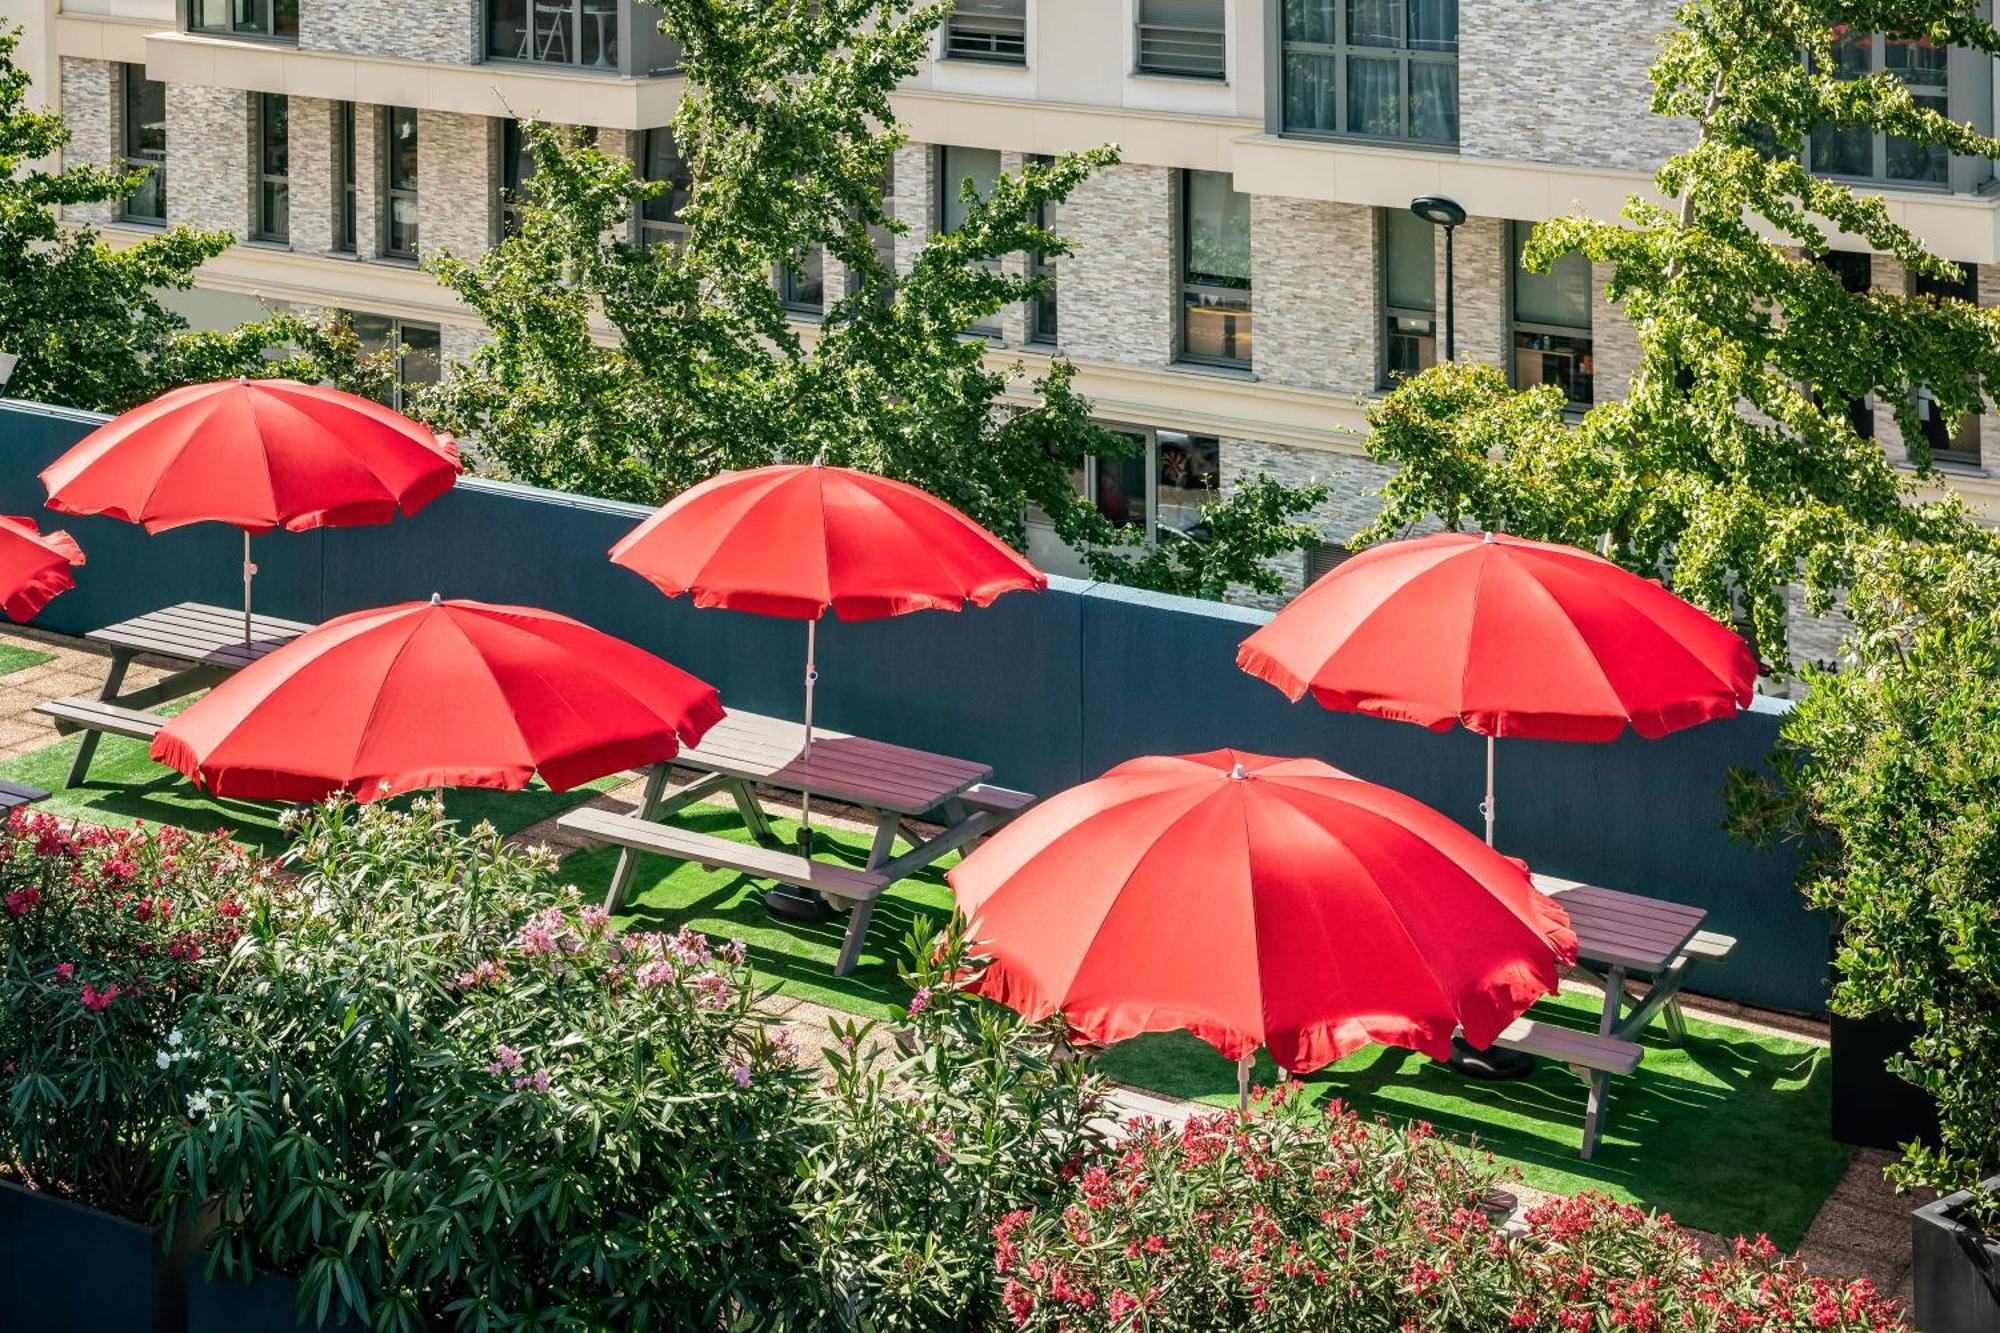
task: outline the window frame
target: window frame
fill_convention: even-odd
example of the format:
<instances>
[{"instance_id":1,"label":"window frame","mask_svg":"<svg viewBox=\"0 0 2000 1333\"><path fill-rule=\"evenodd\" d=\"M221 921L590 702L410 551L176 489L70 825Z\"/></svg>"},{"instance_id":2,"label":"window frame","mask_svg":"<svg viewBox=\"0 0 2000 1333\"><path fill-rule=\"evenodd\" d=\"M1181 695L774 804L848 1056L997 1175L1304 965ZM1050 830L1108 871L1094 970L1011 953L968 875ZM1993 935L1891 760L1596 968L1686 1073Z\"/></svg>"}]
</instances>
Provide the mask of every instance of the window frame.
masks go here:
<instances>
[{"instance_id":1,"label":"window frame","mask_svg":"<svg viewBox=\"0 0 2000 1333\"><path fill-rule=\"evenodd\" d=\"M1930 454L1933 465L1945 465L1950 468L1984 468L1981 413L1972 413L1957 423L1957 429L1946 434L1941 427L1934 432L1930 425L1937 418L1925 415L1925 403L1929 401L1927 388L1920 386L1914 396L1916 409L1930 445ZM1979 271L1975 264L1962 264L1965 282L1948 286L1914 273L1908 275L1907 290L1910 296L1929 295L1933 297L1965 301L1977 308L1979 304ZM1960 447L1959 438L1970 431L1970 447ZM1939 444L1937 435L1945 435L1951 443Z\"/></svg>"},{"instance_id":2,"label":"window frame","mask_svg":"<svg viewBox=\"0 0 2000 1333\"><path fill-rule=\"evenodd\" d=\"M1428 309L1394 304L1391 299L1391 239L1396 221L1402 216L1416 216L1404 210L1384 207L1377 210L1377 231L1379 252L1378 327L1382 337L1378 362L1378 388L1386 391L1395 387L1406 374L1418 373L1436 364L1441 352L1439 334L1440 315L1436 279L1438 227L1424 220L1422 225L1431 242L1431 262L1433 277L1432 306ZM1397 328L1397 321L1406 319L1428 321L1431 356L1429 362L1412 372L1397 372L1392 365L1391 350L1399 337L1414 336Z\"/></svg>"},{"instance_id":3,"label":"window frame","mask_svg":"<svg viewBox=\"0 0 2000 1333\"><path fill-rule=\"evenodd\" d=\"M1021 13L1017 21L1011 14L985 13L975 15L993 26L985 31L989 46L984 52L968 47L961 50L956 44L961 16L956 5L940 26L938 59L1023 69L1028 65L1028 0L973 0L977 3L996 5L1018 4ZM1010 31L1006 25L1018 21L1020 49L1018 53L1003 52L998 48ZM966 35L978 36L976 30Z\"/></svg>"},{"instance_id":4,"label":"window frame","mask_svg":"<svg viewBox=\"0 0 2000 1333\"><path fill-rule=\"evenodd\" d=\"M1043 279L1045 291L1027 302L1024 339L1027 344L1049 347L1058 346L1060 336L1060 304L1056 255L1036 251L1027 255L1027 272L1029 277ZM1039 208L1037 222L1044 230L1054 231L1057 219L1057 204L1049 199ZM1051 155L1035 154L1026 159L1033 165L1051 165L1055 160Z\"/></svg>"},{"instance_id":5,"label":"window frame","mask_svg":"<svg viewBox=\"0 0 2000 1333\"><path fill-rule=\"evenodd\" d=\"M1145 525L1144 539L1148 545L1157 543L1163 525L1182 539L1197 540L1191 529L1161 524L1160 479L1161 435L1167 435L1212 442L1215 450L1215 475L1217 483L1207 504L1220 503L1222 499L1223 453L1227 441L1223 436L1175 428L1136 425L1124 422L1098 421L1098 426L1110 433L1142 440ZM1104 456L1092 453L1085 455L1078 483L1081 497L1093 505L1101 477L1100 465L1105 461ZM1048 517L1032 506L1027 521L1047 528L1051 527Z\"/></svg>"},{"instance_id":6,"label":"window frame","mask_svg":"<svg viewBox=\"0 0 2000 1333\"><path fill-rule=\"evenodd\" d=\"M168 217L165 82L146 78L143 65L121 62L118 93L120 120L119 149L122 163L129 169L151 168L151 176L139 190L119 201L119 221L142 226L165 227ZM135 76L140 84L150 83L160 87L161 107L162 147L156 151L137 148L132 110L134 101L133 89ZM158 214L132 212L132 201L148 190L159 200Z\"/></svg>"},{"instance_id":7,"label":"window frame","mask_svg":"<svg viewBox=\"0 0 2000 1333\"><path fill-rule=\"evenodd\" d=\"M1411 47L1408 43L1408 0L1390 0L1400 18L1401 44L1392 46L1358 45L1348 39L1348 0L1332 0L1335 29L1333 42L1290 38L1285 29L1283 4L1274 5L1270 25L1271 67L1275 73L1267 95L1268 120L1280 136L1378 144L1456 153L1462 141L1462 83L1459 76L1461 40L1455 27L1450 50ZM1399 112L1402 134L1390 136L1357 132L1349 128L1348 62L1354 58L1395 59L1399 67ZM1457 133L1450 139L1417 138L1409 133L1411 110L1411 66L1418 63L1441 63L1452 67L1454 91L1453 119ZM1286 120L1291 59L1294 54L1330 59L1334 73L1335 129L1292 125Z\"/></svg>"},{"instance_id":8,"label":"window frame","mask_svg":"<svg viewBox=\"0 0 2000 1333\"><path fill-rule=\"evenodd\" d=\"M826 251L824 245L807 246L802 257L817 255L819 263L819 298L815 301L807 301L799 294L803 290L798 281L801 271L789 262L780 262L774 269L773 282L782 306L788 315L811 320L823 319L827 308L825 276Z\"/></svg>"},{"instance_id":9,"label":"window frame","mask_svg":"<svg viewBox=\"0 0 2000 1333\"><path fill-rule=\"evenodd\" d=\"M1587 346L1581 357L1592 364L1587 374L1591 396L1585 399L1568 398L1566 411L1578 415L1596 404L1594 367L1595 337L1594 322L1579 327L1524 320L1518 314L1518 281L1526 272L1520 264L1521 249L1534 224L1520 221L1508 221L1505 231L1508 271L1506 298L1508 337L1508 378L1511 385L1520 389L1519 358L1523 351L1534 351L1520 347L1520 337L1557 337L1583 341ZM1588 316L1595 303L1595 275L1593 269L1590 281L1590 304L1585 308ZM1589 259L1579 256L1587 266Z\"/></svg>"},{"instance_id":10,"label":"window frame","mask_svg":"<svg viewBox=\"0 0 2000 1333\"><path fill-rule=\"evenodd\" d=\"M1232 172L1198 172L1191 168L1178 172L1180 179L1176 203L1177 223L1175 279L1179 318L1176 322L1176 363L1249 372L1254 369L1255 329L1255 273L1240 287L1219 283L1197 281L1193 275L1190 252L1193 238L1189 201L1196 177L1202 175L1219 177L1227 181L1231 193L1244 193L1235 189ZM1209 295L1242 295L1249 306L1240 316L1249 326L1251 348L1249 354L1241 357L1216 356L1189 351L1187 338L1190 309L1199 308L1191 304L1190 297Z\"/></svg>"},{"instance_id":11,"label":"window frame","mask_svg":"<svg viewBox=\"0 0 2000 1333\"><path fill-rule=\"evenodd\" d=\"M959 201L959 188L973 173L954 173L948 167L953 151L991 154L994 160L996 178L1005 172L1005 158L1001 151L960 144L935 144L933 148L933 174L935 178L934 218L933 229L936 234L949 230L946 223L951 211ZM1001 316L997 311L990 322L975 324L966 329L965 334L997 341L1002 337ZM1001 265L998 259L984 262L997 272Z\"/></svg>"},{"instance_id":12,"label":"window frame","mask_svg":"<svg viewBox=\"0 0 2000 1333\"><path fill-rule=\"evenodd\" d=\"M634 202L632 224L634 244L645 248L660 244L678 245L686 238L687 224L680 219L680 208L670 208L675 194L686 195L692 183L686 160L673 140L671 126L649 128L641 131L636 141L637 161L636 172L640 179L651 181L661 180L686 182L685 186L671 187L653 200ZM665 135L673 149L673 160L681 169L681 175L662 178L650 174L654 135ZM647 205L661 199L669 201L671 216L664 219L649 218L646 213Z\"/></svg>"},{"instance_id":13,"label":"window frame","mask_svg":"<svg viewBox=\"0 0 2000 1333\"><path fill-rule=\"evenodd\" d=\"M286 94L252 93L254 180L253 208L254 212L253 240L279 245L290 245L289 218L289 99ZM271 123L271 112L274 103L283 105L285 130L283 149L287 169L280 174L270 171L270 145L267 139ZM285 200L283 225L274 228L270 192L274 188L280 191Z\"/></svg>"},{"instance_id":14,"label":"window frame","mask_svg":"<svg viewBox=\"0 0 2000 1333\"><path fill-rule=\"evenodd\" d=\"M410 381L406 373L410 355L409 351L399 351L396 357L396 378L390 400L383 404L399 412L405 411L409 403L408 390L412 384L434 383L441 382L444 369L441 325L420 321L406 320L399 316L375 314L347 309L344 313L361 342L364 353L369 353L368 340L361 336L359 322L364 319L384 321L388 327L387 342L382 345L409 348L410 340L405 336L408 329L415 328L436 338L437 379Z\"/></svg>"},{"instance_id":15,"label":"window frame","mask_svg":"<svg viewBox=\"0 0 2000 1333\"><path fill-rule=\"evenodd\" d=\"M511 54L495 44L498 31L497 0L477 0L481 39L479 61L618 77L672 77L681 73L680 45L658 30L658 19L639 13L635 0L523 0L527 25L515 50ZM566 9L561 28L552 30L542 49L550 50L560 38L566 58L559 60L520 54L522 48L533 52L538 5ZM604 59L604 24L593 25L592 35L598 38L599 60L581 61L587 20L608 14L615 17L610 44L617 52L616 59Z\"/></svg>"},{"instance_id":16,"label":"window frame","mask_svg":"<svg viewBox=\"0 0 2000 1333\"><path fill-rule=\"evenodd\" d=\"M1819 129L1806 133L1799 158L1807 171L1824 179L1923 192L1953 192L1955 170L1964 159L1945 151L1943 159L1943 178L1938 180L1893 176L1888 173L1890 140L1900 138L1875 129L1869 132L1870 171L1865 175L1821 170L1814 164L1815 142ZM1946 116L1958 120L1978 118L1959 114L1960 108L1954 106L1953 92L1964 80L1962 72L1956 68L1958 48L1946 47L1943 85L1907 84L1913 98L1942 98ZM1886 33L1877 31L1864 34L1869 49L1869 67L1862 77L1888 73L1887 52L1891 39ZM1927 151L1935 151L1937 146L1927 146ZM1990 96L1981 100L1990 105Z\"/></svg>"},{"instance_id":17,"label":"window frame","mask_svg":"<svg viewBox=\"0 0 2000 1333\"><path fill-rule=\"evenodd\" d=\"M421 204L420 191L422 146L419 113L415 107L383 106L380 113L384 137L381 225L381 256L388 259L415 262L421 257ZM417 160L412 181L406 185L397 185L396 125L398 116L408 114ZM411 227L412 246L399 249L394 243L397 232L395 205L398 199L408 199L417 216Z\"/></svg>"},{"instance_id":18,"label":"window frame","mask_svg":"<svg viewBox=\"0 0 2000 1333\"><path fill-rule=\"evenodd\" d=\"M1208 0L1215 6L1215 26L1211 28L1148 20L1146 16L1148 0L1133 0L1134 40L1133 74L1143 77L1185 79L1201 83L1227 83L1229 79L1227 0ZM1216 44L1216 67L1212 73L1186 68L1172 68L1149 65L1147 60L1148 34L1213 34Z\"/></svg>"},{"instance_id":19,"label":"window frame","mask_svg":"<svg viewBox=\"0 0 2000 1333\"><path fill-rule=\"evenodd\" d=\"M299 42L300 0L270 0L266 7L266 19L261 28L240 26L236 14L239 0L222 0L232 13L227 23L212 25L201 22L199 16L202 0L181 0L181 27L190 34L267 42L294 47ZM288 9L291 17L291 32L282 32L277 28L281 9Z\"/></svg>"},{"instance_id":20,"label":"window frame","mask_svg":"<svg viewBox=\"0 0 2000 1333\"><path fill-rule=\"evenodd\" d=\"M356 104L351 101L339 101L335 106L334 145L335 194L334 249L337 253L358 254L358 206L359 116Z\"/></svg>"}]
</instances>

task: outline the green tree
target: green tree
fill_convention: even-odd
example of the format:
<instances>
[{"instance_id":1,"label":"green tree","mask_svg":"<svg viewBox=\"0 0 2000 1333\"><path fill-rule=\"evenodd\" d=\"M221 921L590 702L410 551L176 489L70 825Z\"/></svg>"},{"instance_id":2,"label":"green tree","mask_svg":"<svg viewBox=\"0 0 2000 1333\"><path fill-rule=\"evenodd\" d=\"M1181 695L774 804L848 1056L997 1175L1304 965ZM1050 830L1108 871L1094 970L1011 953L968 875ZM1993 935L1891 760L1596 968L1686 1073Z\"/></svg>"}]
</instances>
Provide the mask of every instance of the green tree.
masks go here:
<instances>
[{"instance_id":1,"label":"green tree","mask_svg":"<svg viewBox=\"0 0 2000 1333\"><path fill-rule=\"evenodd\" d=\"M1611 269L1607 291L1635 328L1642 356L1628 396L1571 418L1554 388L1514 393L1496 371L1445 365L1414 378L1373 408L1372 453L1400 466L1370 540L1429 517L1593 546L1642 573L1667 573L1678 592L1718 613L1748 612L1767 657L1784 659L1787 588L1802 584L1816 613L1853 577L1857 555L1878 538L1986 543L1954 500L1921 502L1912 483L1932 466L1914 402L1927 389L1947 420L1982 410L2000 379L2000 315L1960 301L1877 289L1854 294L1817 258L1836 243L1887 253L1913 273L1948 280L1958 272L1897 221L1884 198L1810 173L1800 154L1821 127L1887 134L1910 151L1992 156L2000 143L1917 102L1896 73L1841 77L1834 44L1848 30L2000 53L2000 37L1969 0L1689 0L1653 69L1653 112L1685 122L1691 143L1658 171L1654 186L1667 205L1633 197L1619 222L1567 216L1535 228L1525 257L1541 269L1572 250ZM1868 394L1891 406L1915 473L1902 471L1852 425L1848 405Z\"/></svg>"},{"instance_id":2,"label":"green tree","mask_svg":"<svg viewBox=\"0 0 2000 1333\"><path fill-rule=\"evenodd\" d=\"M917 66L949 4L905 0L663 0L663 26L682 42L689 89L672 127L690 175L678 243L641 247L626 240L633 208L666 189L578 136L531 124L525 129L536 162L509 238L476 261L437 255L430 268L485 320L493 336L424 406L428 415L477 443L487 465L521 481L653 504L722 469L815 458L899 477L942 497L1019 546L1029 509L1040 510L1101 578L1215 596L1233 582L1278 591L1270 557L1320 540L1300 519L1322 493L1259 480L1211 507L1206 540L1147 546L1139 534L1116 528L1073 488L1070 475L1086 455L1129 456L1136 445L1093 424L1069 363L1058 359L1018 397L969 329L1040 291L1040 280L1003 270L1005 256L1069 251L1040 219L1093 171L1117 160L1108 146L1002 175L983 199L966 192L964 224L929 238L901 275L882 259L876 235L906 231L886 210L882 187L901 143L890 95ZM771 274L816 246L841 267L849 287L828 291L824 315L808 336L790 323Z\"/></svg>"},{"instance_id":3,"label":"green tree","mask_svg":"<svg viewBox=\"0 0 2000 1333\"><path fill-rule=\"evenodd\" d=\"M0 23L0 349L20 357L6 390L11 396L94 410L120 412L177 385L238 375L280 375L335 382L360 393L381 391L391 358L365 355L343 319L279 315L225 332L195 332L158 298L162 290L188 290L199 267L232 244L230 235L178 226L123 247L111 246L92 228L59 222L57 208L122 201L143 185L147 169L81 162L50 171L28 164L53 158L71 139L60 115L27 107L28 74L14 62L20 30Z\"/></svg>"}]
</instances>

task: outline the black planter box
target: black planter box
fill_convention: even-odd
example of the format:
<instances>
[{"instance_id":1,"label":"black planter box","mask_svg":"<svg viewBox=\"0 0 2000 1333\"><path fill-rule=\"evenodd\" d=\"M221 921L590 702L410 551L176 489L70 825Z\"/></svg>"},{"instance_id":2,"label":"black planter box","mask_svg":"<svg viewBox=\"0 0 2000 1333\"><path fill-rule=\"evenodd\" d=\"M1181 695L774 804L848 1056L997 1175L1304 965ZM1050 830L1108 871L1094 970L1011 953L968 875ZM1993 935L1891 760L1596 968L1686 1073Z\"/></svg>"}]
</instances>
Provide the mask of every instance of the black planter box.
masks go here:
<instances>
[{"instance_id":1,"label":"black planter box","mask_svg":"<svg viewBox=\"0 0 2000 1333\"><path fill-rule=\"evenodd\" d=\"M301 1313L298 1306L298 1283L287 1276L259 1271L247 1282L218 1271L212 1280L205 1277L208 1255L199 1251L186 1257L186 1333L289 1333L317 1329L324 1333L364 1333L362 1325L341 1318L324 1325L315 1324L314 1312Z\"/></svg>"},{"instance_id":2,"label":"black planter box","mask_svg":"<svg viewBox=\"0 0 2000 1333\"><path fill-rule=\"evenodd\" d=\"M40 1333L183 1333L185 1325L184 1246L169 1254L160 1228L145 1226L0 1180L0 1330Z\"/></svg>"},{"instance_id":3,"label":"black planter box","mask_svg":"<svg viewBox=\"0 0 2000 1333\"><path fill-rule=\"evenodd\" d=\"M1887 1070L1886 1061L1906 1051L1919 1030L1916 1024L1880 1017L1853 1018L1835 1014L1830 1019L1830 1080L1832 1137L1839 1142L1864 1147L1894 1150L1913 1140L1936 1146L1939 1125L1935 1105L1927 1093Z\"/></svg>"},{"instance_id":4,"label":"black planter box","mask_svg":"<svg viewBox=\"0 0 2000 1333\"><path fill-rule=\"evenodd\" d=\"M1925 1333L2000 1333L2000 1237L1989 1236L1955 1217L1972 1195L1962 1191L1913 1212L1913 1274L1915 1323ZM1982 1190L2000 1194L2000 1175L1984 1181Z\"/></svg>"}]
</instances>

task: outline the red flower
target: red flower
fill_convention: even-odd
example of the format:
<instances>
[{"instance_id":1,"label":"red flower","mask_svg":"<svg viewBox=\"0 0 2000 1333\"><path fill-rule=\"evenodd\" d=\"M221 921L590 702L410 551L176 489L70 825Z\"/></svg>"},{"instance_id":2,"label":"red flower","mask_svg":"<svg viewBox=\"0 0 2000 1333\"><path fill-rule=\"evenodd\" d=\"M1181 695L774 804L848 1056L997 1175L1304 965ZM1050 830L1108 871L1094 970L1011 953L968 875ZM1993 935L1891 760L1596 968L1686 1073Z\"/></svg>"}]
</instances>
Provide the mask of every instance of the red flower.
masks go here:
<instances>
[{"instance_id":1,"label":"red flower","mask_svg":"<svg viewBox=\"0 0 2000 1333\"><path fill-rule=\"evenodd\" d=\"M81 993L81 1002L85 1008L93 1012L102 1012L118 997L121 988L115 983L109 984L101 992L86 982Z\"/></svg>"}]
</instances>

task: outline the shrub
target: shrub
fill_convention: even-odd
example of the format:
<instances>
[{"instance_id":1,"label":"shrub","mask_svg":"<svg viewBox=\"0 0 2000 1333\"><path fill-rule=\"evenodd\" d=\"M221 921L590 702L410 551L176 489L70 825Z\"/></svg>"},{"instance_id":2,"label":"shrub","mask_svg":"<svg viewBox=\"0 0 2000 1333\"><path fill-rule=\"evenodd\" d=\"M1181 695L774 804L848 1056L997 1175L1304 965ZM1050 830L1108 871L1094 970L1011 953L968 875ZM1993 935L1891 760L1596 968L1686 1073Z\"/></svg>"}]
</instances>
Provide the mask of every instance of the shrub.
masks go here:
<instances>
[{"instance_id":1,"label":"shrub","mask_svg":"<svg viewBox=\"0 0 2000 1333\"><path fill-rule=\"evenodd\" d=\"M214 989L247 922L264 913L270 870L218 834L201 838L172 827L112 829L67 824L47 814L15 810L0 833L0 943L6 959L0 977L0 1156L29 1185L136 1219L150 1214L158 1182L153 1149L173 1125L199 1107L199 1054L187 1038L184 1016L198 997Z\"/></svg>"},{"instance_id":2,"label":"shrub","mask_svg":"<svg viewBox=\"0 0 2000 1333\"><path fill-rule=\"evenodd\" d=\"M337 803L307 816L291 858L301 874L295 908L260 930L257 974L237 1000L212 1006L199 1019L213 1050L206 1113L184 1127L172 1147L168 1187L174 1215L188 1218L213 1198L223 1206L210 1275L260 1265L300 1276L302 1304L320 1316L349 1310L378 1329L551 1327L685 1328L753 1315L768 1304L799 1153L793 1105L803 1085L785 1042L756 1015L739 947L714 951L699 935L613 937L606 914L556 887L548 855L507 846L485 829L461 835L430 801L408 813Z\"/></svg>"},{"instance_id":3,"label":"shrub","mask_svg":"<svg viewBox=\"0 0 2000 1333\"><path fill-rule=\"evenodd\" d=\"M1079 1060L1061 1060L1061 1026L1027 1021L953 987L966 962L962 919L940 937L921 919L907 938L914 992L905 1027L888 1043L877 1024L834 1020L817 1142L805 1163L795 1261L808 1283L793 1299L798 1321L875 1330L985 1327L1000 1322L1000 1281L993 1268L993 1226L1008 1210L1046 1204L1101 1139L1091 1122L1101 1114L1102 1085Z\"/></svg>"},{"instance_id":4,"label":"shrub","mask_svg":"<svg viewBox=\"0 0 2000 1333\"><path fill-rule=\"evenodd\" d=\"M1142 1123L1118 1149L1086 1167L1062 1201L1006 1215L994 1229L1005 1308L1015 1327L1069 1331L1336 1328L1348 1333L1382 1330L1738 1330L1886 1330L1903 1326L1865 1283L1845 1287L1801 1276L1760 1238L1711 1263L1672 1221L1591 1195L1530 1209L1524 1236L1498 1229L1483 1208L1494 1172L1419 1124L1402 1131L1361 1119L1335 1104L1324 1112L1284 1098L1282 1088L1268 1112L1198 1116L1180 1128Z\"/></svg>"}]
</instances>

